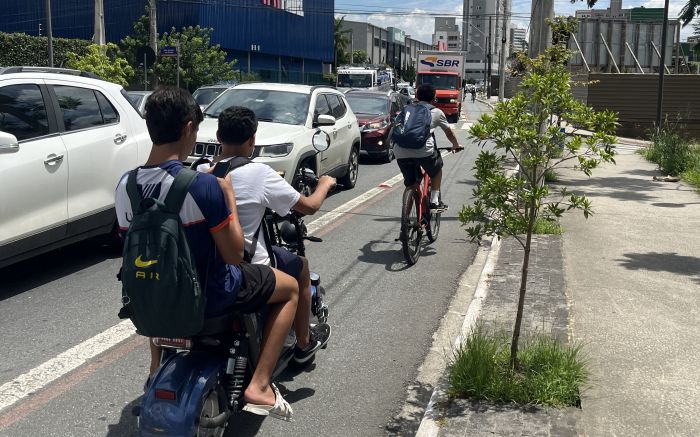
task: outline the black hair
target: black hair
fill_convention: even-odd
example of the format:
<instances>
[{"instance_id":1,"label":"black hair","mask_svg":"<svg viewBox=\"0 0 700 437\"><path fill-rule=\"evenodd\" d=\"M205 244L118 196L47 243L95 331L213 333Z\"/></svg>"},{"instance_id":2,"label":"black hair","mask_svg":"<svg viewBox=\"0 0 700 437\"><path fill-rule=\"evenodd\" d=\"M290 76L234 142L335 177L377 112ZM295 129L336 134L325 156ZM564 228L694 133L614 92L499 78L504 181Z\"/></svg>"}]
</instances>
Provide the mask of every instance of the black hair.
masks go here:
<instances>
[{"instance_id":1,"label":"black hair","mask_svg":"<svg viewBox=\"0 0 700 437\"><path fill-rule=\"evenodd\" d=\"M251 110L245 107L237 106L233 106L226 109L219 115L218 126L218 135L222 143L233 145L240 145L247 141L256 133L258 125L257 119L255 113Z\"/></svg>"},{"instance_id":2,"label":"black hair","mask_svg":"<svg viewBox=\"0 0 700 437\"><path fill-rule=\"evenodd\" d=\"M417 88L416 93L416 98L420 101L427 102L431 102L434 100L436 92L435 88L429 84L422 84Z\"/></svg>"},{"instance_id":3,"label":"black hair","mask_svg":"<svg viewBox=\"0 0 700 437\"><path fill-rule=\"evenodd\" d=\"M147 99L145 106L145 115L146 123L151 140L155 144L163 144L175 142L179 140L184 126L191 120L196 128L203 121L203 115L200 107L189 92L179 88L168 86L163 86L154 91Z\"/></svg>"}]
</instances>

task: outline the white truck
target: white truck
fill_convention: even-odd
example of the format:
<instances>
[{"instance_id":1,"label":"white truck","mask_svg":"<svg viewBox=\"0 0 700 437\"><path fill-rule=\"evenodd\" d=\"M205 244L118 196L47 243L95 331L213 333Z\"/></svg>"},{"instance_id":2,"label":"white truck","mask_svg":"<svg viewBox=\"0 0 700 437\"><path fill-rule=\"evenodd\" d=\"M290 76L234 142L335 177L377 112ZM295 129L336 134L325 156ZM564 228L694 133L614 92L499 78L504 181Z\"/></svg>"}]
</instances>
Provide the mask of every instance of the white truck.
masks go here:
<instances>
[{"instance_id":1,"label":"white truck","mask_svg":"<svg viewBox=\"0 0 700 437\"><path fill-rule=\"evenodd\" d=\"M380 77L380 72L377 68L366 66L344 66L337 69L337 79L336 84L337 88L346 91L355 88L360 88L376 90L388 90L391 86L390 76L383 74Z\"/></svg>"}]
</instances>

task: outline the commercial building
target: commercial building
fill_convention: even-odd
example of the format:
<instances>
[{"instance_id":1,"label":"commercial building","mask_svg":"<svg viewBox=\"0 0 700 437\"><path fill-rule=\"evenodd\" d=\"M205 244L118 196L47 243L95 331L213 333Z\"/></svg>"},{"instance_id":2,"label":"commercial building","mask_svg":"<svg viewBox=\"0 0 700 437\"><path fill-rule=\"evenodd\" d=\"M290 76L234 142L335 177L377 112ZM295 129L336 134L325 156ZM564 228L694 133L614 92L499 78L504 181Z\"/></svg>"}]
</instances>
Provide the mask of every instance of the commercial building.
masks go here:
<instances>
[{"instance_id":1,"label":"commercial building","mask_svg":"<svg viewBox=\"0 0 700 437\"><path fill-rule=\"evenodd\" d=\"M321 81L325 65L333 63L333 50L334 0L157 0L157 23L159 32L170 31L171 27L179 28L198 25L213 28L212 43L218 44L227 52L230 59L236 59L241 71L255 73L263 80L303 83L312 83ZM57 37L91 39L93 35L94 17L94 2L90 0L53 0L51 4L53 35ZM46 29L45 0L5 1L0 16L0 32L22 32L36 36L41 28ZM132 32L133 24L145 11L147 0L103 0L105 28L107 41L116 42Z\"/></svg>"},{"instance_id":2,"label":"commercial building","mask_svg":"<svg viewBox=\"0 0 700 437\"><path fill-rule=\"evenodd\" d=\"M622 9L622 0L610 0L610 7L605 9L591 9L577 10L575 16L579 19L601 19L605 18L624 19L628 18L631 9Z\"/></svg>"},{"instance_id":3,"label":"commercial building","mask_svg":"<svg viewBox=\"0 0 700 437\"><path fill-rule=\"evenodd\" d=\"M515 51L522 51L527 49L527 30L511 26L510 31L509 45L511 53Z\"/></svg>"},{"instance_id":4,"label":"commercial building","mask_svg":"<svg viewBox=\"0 0 700 437\"><path fill-rule=\"evenodd\" d=\"M432 45L413 39L401 29L390 27L386 29L369 23L344 20L342 30L346 31L350 39L350 50L364 50L368 56L368 64L387 64L395 69L400 73L408 66L415 66L418 50L432 50Z\"/></svg>"},{"instance_id":5,"label":"commercial building","mask_svg":"<svg viewBox=\"0 0 700 437\"><path fill-rule=\"evenodd\" d=\"M462 50L462 40L461 33L454 17L436 17L434 32L432 39L433 46L439 50L443 48L447 50Z\"/></svg>"},{"instance_id":6,"label":"commercial building","mask_svg":"<svg viewBox=\"0 0 700 437\"><path fill-rule=\"evenodd\" d=\"M463 46L466 53L466 78L484 81L490 69L492 74L496 74L498 70L498 57L501 47L502 22L499 18L503 12L503 1L495 0L463 0L463 20L462 24Z\"/></svg>"}]
</instances>

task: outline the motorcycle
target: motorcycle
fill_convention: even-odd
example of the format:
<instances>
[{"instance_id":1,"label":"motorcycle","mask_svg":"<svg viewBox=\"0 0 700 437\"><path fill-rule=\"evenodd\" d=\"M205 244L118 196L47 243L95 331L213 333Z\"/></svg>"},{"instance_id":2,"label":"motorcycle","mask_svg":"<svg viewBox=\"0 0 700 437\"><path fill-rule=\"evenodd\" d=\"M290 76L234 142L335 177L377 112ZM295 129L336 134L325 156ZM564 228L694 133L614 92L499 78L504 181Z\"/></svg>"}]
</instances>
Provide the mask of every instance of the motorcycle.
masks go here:
<instances>
[{"instance_id":1,"label":"motorcycle","mask_svg":"<svg viewBox=\"0 0 700 437\"><path fill-rule=\"evenodd\" d=\"M153 343L161 348L161 363L145 393L138 415L138 428L141 436L222 437L231 417L241 412L244 405L243 394L257 364L259 358L265 314L243 314L235 313L206 319L203 330L192 338L152 338ZM322 242L320 238L307 235L307 230L303 216L295 212L283 217L267 211L263 220L263 231L268 243L284 247L300 256L306 255L304 241ZM324 302L325 291L320 284L322 278L316 273L311 271L311 314L321 323L328 322L328 307ZM273 380L291 364L296 338L292 329L284 344L273 375ZM328 135L319 130L314 137L314 146L320 153L330 144ZM301 168L299 176L312 187L319 181L313 170Z\"/></svg>"}]
</instances>

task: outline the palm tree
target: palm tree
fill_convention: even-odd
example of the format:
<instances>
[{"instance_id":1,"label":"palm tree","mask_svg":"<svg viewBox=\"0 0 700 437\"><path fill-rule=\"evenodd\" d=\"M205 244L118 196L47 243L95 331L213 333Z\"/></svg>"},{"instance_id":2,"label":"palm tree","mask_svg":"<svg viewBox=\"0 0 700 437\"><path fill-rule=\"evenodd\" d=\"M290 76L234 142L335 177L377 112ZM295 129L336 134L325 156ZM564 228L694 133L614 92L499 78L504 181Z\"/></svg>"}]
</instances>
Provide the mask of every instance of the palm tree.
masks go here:
<instances>
[{"instance_id":1,"label":"palm tree","mask_svg":"<svg viewBox=\"0 0 700 437\"><path fill-rule=\"evenodd\" d=\"M338 58L340 54L345 52L350 41L346 34L351 31L348 29L343 29L345 15L339 19L337 17L334 22L334 67L337 72L337 68Z\"/></svg>"},{"instance_id":2,"label":"palm tree","mask_svg":"<svg viewBox=\"0 0 700 437\"><path fill-rule=\"evenodd\" d=\"M679 18L683 24L683 28L684 27L689 24L696 15L700 15L700 0L688 0L688 2L683 8L680 13Z\"/></svg>"}]
</instances>

